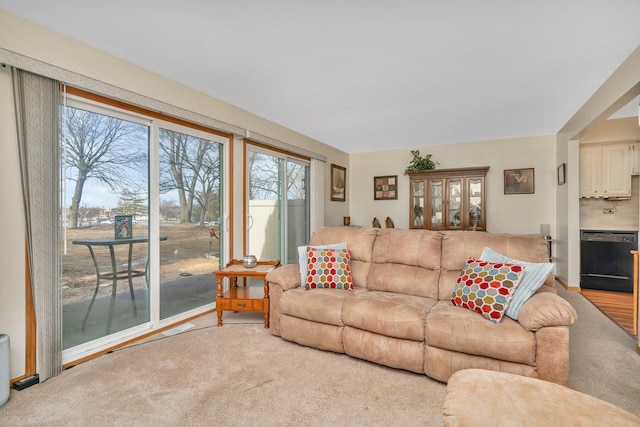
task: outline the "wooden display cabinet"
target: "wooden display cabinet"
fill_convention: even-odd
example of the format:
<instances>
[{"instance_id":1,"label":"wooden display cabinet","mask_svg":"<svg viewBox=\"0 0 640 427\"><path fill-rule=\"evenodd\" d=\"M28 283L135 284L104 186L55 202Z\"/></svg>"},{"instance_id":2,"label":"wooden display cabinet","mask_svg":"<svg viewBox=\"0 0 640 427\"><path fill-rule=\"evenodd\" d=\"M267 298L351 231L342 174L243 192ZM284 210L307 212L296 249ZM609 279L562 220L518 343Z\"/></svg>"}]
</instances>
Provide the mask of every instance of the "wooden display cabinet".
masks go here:
<instances>
[{"instance_id":1,"label":"wooden display cabinet","mask_svg":"<svg viewBox=\"0 0 640 427\"><path fill-rule=\"evenodd\" d=\"M486 231L485 179L489 166L484 167L443 169L438 169L420 172L408 172L410 179L410 215L409 226L413 229L448 230L463 230Z\"/></svg>"}]
</instances>

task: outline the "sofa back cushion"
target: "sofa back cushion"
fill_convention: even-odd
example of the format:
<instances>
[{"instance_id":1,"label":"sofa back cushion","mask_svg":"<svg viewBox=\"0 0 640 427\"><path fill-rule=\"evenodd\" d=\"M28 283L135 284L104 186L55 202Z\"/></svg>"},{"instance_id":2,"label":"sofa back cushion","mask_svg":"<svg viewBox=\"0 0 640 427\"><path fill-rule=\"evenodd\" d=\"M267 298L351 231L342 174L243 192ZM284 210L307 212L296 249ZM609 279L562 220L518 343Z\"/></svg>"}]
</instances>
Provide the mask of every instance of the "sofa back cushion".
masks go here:
<instances>
[{"instance_id":1,"label":"sofa back cushion","mask_svg":"<svg viewBox=\"0 0 640 427\"><path fill-rule=\"evenodd\" d=\"M377 229L373 228L365 228L337 226L319 228L314 231L309 242L310 245L323 245L344 242L346 242L350 255L351 276L355 287L366 287L367 279L372 261L372 254L373 246L376 236Z\"/></svg>"},{"instance_id":2,"label":"sofa back cushion","mask_svg":"<svg viewBox=\"0 0 640 427\"><path fill-rule=\"evenodd\" d=\"M442 245L442 271L439 281L439 300L451 300L453 290L464 266L469 258L479 258L484 248L488 247L508 257L528 262L539 263L549 261L548 246L540 234L495 234L482 232L464 231L444 231ZM545 281L544 291L555 291L553 273Z\"/></svg>"},{"instance_id":3,"label":"sofa back cushion","mask_svg":"<svg viewBox=\"0 0 640 427\"><path fill-rule=\"evenodd\" d=\"M370 290L383 291L438 299L438 282L441 265L441 250L442 232L423 230L412 230L389 228L391 229L380 229L373 248L373 262L369 275L367 286Z\"/></svg>"}]
</instances>

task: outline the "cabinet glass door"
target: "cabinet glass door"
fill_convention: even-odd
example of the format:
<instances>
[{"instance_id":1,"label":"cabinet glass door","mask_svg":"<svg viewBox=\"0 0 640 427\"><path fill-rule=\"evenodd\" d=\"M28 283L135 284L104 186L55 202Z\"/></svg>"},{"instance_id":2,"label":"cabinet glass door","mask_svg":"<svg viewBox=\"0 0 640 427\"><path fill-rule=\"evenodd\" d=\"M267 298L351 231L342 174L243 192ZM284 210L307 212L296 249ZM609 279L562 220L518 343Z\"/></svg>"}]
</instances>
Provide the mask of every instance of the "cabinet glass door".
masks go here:
<instances>
[{"instance_id":1,"label":"cabinet glass door","mask_svg":"<svg viewBox=\"0 0 640 427\"><path fill-rule=\"evenodd\" d=\"M425 223L424 220L425 192L425 181L413 181L411 189L412 191L412 205L413 203L412 211L411 228L423 228Z\"/></svg>"},{"instance_id":2,"label":"cabinet glass door","mask_svg":"<svg viewBox=\"0 0 640 427\"><path fill-rule=\"evenodd\" d=\"M482 228L482 212L484 208L482 205L482 178L469 178L469 228L473 230L478 228Z\"/></svg>"},{"instance_id":3,"label":"cabinet glass door","mask_svg":"<svg viewBox=\"0 0 640 427\"><path fill-rule=\"evenodd\" d=\"M461 198L462 184L461 179L453 179L447 181L447 191L449 204L448 205L448 222L447 227L452 229L461 228L462 219L460 209L461 211Z\"/></svg>"},{"instance_id":4,"label":"cabinet glass door","mask_svg":"<svg viewBox=\"0 0 640 427\"><path fill-rule=\"evenodd\" d=\"M439 180L430 182L431 202L431 215L430 219L431 223L431 228L442 228L443 224L443 183L441 180Z\"/></svg>"},{"instance_id":5,"label":"cabinet glass door","mask_svg":"<svg viewBox=\"0 0 640 427\"><path fill-rule=\"evenodd\" d=\"M469 203L469 228L474 230L480 227L482 228L483 215L482 215L484 207L482 205L482 178L471 178L468 180L469 186L468 185Z\"/></svg>"}]
</instances>

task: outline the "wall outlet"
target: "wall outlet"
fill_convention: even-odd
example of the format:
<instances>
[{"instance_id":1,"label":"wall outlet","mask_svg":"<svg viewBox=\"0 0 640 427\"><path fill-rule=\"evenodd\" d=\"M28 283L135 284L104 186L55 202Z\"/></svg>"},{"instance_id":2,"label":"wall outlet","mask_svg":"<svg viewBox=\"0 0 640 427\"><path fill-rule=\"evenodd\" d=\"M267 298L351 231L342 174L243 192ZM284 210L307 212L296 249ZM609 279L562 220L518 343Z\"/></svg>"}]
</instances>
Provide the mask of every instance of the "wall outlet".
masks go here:
<instances>
[{"instance_id":1,"label":"wall outlet","mask_svg":"<svg viewBox=\"0 0 640 427\"><path fill-rule=\"evenodd\" d=\"M612 208L603 208L603 213L606 214L612 214L614 213L614 209Z\"/></svg>"}]
</instances>

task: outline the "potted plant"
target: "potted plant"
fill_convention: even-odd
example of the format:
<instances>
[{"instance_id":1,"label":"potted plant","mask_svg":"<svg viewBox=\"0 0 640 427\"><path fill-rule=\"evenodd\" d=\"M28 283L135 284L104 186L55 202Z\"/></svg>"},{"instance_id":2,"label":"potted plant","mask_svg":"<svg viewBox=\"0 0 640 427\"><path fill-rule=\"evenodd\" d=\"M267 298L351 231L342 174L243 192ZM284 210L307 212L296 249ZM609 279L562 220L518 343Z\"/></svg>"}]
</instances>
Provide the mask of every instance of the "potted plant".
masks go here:
<instances>
[{"instance_id":1,"label":"potted plant","mask_svg":"<svg viewBox=\"0 0 640 427\"><path fill-rule=\"evenodd\" d=\"M410 150L413 157L409 165L405 170L405 175L409 172L416 172L430 170L434 169L439 162L435 162L431 159L432 155L428 154L421 156L419 150Z\"/></svg>"}]
</instances>

